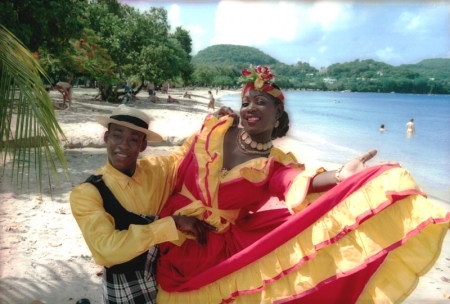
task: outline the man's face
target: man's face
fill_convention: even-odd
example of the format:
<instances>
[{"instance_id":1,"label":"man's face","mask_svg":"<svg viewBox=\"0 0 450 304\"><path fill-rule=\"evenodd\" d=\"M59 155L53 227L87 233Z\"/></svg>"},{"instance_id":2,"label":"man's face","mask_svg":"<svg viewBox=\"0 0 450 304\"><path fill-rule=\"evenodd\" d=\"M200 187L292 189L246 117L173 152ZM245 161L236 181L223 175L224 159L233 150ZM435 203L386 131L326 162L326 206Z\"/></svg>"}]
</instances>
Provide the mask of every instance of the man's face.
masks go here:
<instances>
[{"instance_id":1,"label":"man's face","mask_svg":"<svg viewBox=\"0 0 450 304\"><path fill-rule=\"evenodd\" d=\"M135 172L137 160L140 152L144 151L147 146L147 142L145 139L145 134L141 132L119 125L111 123L107 132L105 132L104 139L107 146L108 161L114 168L131 177Z\"/></svg>"}]
</instances>

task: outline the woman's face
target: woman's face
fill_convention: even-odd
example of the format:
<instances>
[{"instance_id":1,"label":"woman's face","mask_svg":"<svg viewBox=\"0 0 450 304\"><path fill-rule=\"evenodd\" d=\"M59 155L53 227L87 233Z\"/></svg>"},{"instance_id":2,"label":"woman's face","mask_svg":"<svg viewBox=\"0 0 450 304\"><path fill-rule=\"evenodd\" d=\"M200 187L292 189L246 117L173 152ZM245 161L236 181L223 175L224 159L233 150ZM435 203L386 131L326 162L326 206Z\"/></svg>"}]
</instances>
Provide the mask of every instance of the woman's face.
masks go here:
<instances>
[{"instance_id":1,"label":"woman's face","mask_svg":"<svg viewBox=\"0 0 450 304\"><path fill-rule=\"evenodd\" d=\"M254 139L258 137L264 140L270 140L275 123L280 116L283 110L281 104L277 103L275 98L269 94L261 91L253 90L248 90L243 97L240 111L241 123L244 128Z\"/></svg>"}]
</instances>

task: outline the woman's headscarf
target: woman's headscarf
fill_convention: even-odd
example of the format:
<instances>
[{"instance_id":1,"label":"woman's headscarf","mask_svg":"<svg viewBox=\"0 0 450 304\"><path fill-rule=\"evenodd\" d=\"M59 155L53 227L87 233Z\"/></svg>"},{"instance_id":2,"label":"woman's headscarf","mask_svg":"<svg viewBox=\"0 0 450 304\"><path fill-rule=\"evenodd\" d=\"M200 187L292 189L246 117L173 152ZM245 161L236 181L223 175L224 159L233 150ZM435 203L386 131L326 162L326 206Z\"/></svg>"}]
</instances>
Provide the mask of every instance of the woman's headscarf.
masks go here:
<instances>
[{"instance_id":1,"label":"woman's headscarf","mask_svg":"<svg viewBox=\"0 0 450 304\"><path fill-rule=\"evenodd\" d=\"M267 66L258 66L252 70L246 69L242 70L242 75L239 80L244 83L241 94L241 98L250 90L257 90L265 92L277 98L284 104L285 100L283 93L277 88L272 85L275 78L275 76L270 72L270 68Z\"/></svg>"}]
</instances>

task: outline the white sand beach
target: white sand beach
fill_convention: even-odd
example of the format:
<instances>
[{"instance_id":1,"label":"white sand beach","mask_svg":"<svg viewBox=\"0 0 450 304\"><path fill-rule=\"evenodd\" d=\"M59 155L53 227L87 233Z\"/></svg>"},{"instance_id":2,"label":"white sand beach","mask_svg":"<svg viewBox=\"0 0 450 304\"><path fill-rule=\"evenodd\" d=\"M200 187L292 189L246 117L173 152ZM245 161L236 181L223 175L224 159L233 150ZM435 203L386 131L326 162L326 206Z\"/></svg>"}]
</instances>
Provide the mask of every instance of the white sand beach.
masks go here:
<instances>
[{"instance_id":1,"label":"white sand beach","mask_svg":"<svg viewBox=\"0 0 450 304\"><path fill-rule=\"evenodd\" d=\"M81 88L74 88L72 108L68 110L56 110L57 119L68 140L64 147L69 169L70 181L61 174L59 184L51 174L52 186L47 185L48 174L44 173L42 194L38 191L34 178L30 179L30 188L25 180L21 189L7 177L1 175L0 184L0 303L29 304L47 303L52 304L64 303L71 304L82 298L88 298L93 303L101 303L101 267L95 264L72 215L68 201L70 192L74 186L82 182L106 162L106 151L103 141L104 128L94 121L94 115L106 115L119 105L93 100L97 90ZM169 93L181 103L166 103L167 94L157 94L162 103L147 103L148 94L144 91L139 93L137 102L132 105L144 110L151 118L150 128L163 136L165 143L150 143L143 155L165 155L170 153L190 135L200 127L205 116L213 111L207 109L208 101L207 89L198 89L191 91L192 99L182 98L184 91L175 89ZM441 253L436 263L424 277L405 303L450 303L450 235L448 232ZM302 149L302 143L287 139L278 139L275 144L287 151L293 151L296 156L309 167L317 167L322 166L330 170L337 169L338 164L320 162L314 159L314 151ZM216 96L216 111L219 107L220 97L229 94L238 94L238 91L220 91ZM53 101L60 101L63 97L56 91L51 91L50 95ZM450 205L444 201L432 200L445 209L450 211Z\"/></svg>"}]
</instances>

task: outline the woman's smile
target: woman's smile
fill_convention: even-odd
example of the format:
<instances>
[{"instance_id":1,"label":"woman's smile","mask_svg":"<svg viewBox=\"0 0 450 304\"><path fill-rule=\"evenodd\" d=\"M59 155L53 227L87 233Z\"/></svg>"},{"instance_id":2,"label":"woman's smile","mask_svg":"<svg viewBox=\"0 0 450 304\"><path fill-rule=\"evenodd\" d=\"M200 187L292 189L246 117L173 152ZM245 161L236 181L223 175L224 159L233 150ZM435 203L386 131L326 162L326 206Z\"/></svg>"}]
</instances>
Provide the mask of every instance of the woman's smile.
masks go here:
<instances>
[{"instance_id":1,"label":"woman's smile","mask_svg":"<svg viewBox=\"0 0 450 304\"><path fill-rule=\"evenodd\" d=\"M258 123L258 122L262 119L258 117L253 115L247 115L246 118L248 124L250 125L254 125Z\"/></svg>"}]
</instances>

